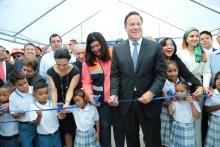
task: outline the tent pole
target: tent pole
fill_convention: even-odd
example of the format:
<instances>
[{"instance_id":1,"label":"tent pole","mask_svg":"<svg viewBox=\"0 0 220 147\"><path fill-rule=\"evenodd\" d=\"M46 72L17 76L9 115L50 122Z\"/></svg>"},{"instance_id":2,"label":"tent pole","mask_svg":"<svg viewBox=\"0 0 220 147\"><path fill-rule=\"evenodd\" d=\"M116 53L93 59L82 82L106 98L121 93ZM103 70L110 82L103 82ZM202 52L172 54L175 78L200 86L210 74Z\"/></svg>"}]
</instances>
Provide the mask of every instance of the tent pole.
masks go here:
<instances>
[{"instance_id":1,"label":"tent pole","mask_svg":"<svg viewBox=\"0 0 220 147\"><path fill-rule=\"evenodd\" d=\"M220 14L220 11L218 11L207 6L206 6L203 4L195 0L189 0L192 1L194 3L195 3L201 6L214 12L218 14Z\"/></svg>"},{"instance_id":2,"label":"tent pole","mask_svg":"<svg viewBox=\"0 0 220 147\"><path fill-rule=\"evenodd\" d=\"M30 40L18 37L15 36L15 37L11 35L1 32L0 33L2 35L4 35L12 38L21 40L34 43L43 45L47 45L46 44L32 40ZM9 40L11 39L7 39L5 40Z\"/></svg>"}]
</instances>

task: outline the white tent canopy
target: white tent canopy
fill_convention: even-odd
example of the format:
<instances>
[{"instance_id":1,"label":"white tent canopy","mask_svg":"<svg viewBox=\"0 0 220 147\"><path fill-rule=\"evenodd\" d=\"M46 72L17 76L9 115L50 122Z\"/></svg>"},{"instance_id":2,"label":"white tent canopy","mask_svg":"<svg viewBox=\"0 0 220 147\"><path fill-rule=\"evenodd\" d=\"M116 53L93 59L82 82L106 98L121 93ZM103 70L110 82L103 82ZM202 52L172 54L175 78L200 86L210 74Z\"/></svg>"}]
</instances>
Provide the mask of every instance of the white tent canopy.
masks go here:
<instances>
[{"instance_id":1,"label":"white tent canopy","mask_svg":"<svg viewBox=\"0 0 220 147\"><path fill-rule=\"evenodd\" d=\"M220 28L220 0L91 0L30 0L0 0L0 11L1 9L0 17L1 21L0 26L0 40L2 40L24 44L23 43L31 42L42 45L47 45L49 42L49 36L54 33L61 35L64 43L66 43L73 38L80 42L85 42L87 36L90 32L97 31L101 32L105 36L106 40L114 40L118 38L126 38L126 34L124 30L124 16L130 11L138 11L143 16L144 22L144 36L150 35L156 38L168 36L168 37L181 38L183 35L184 31L190 27L196 27L201 31L206 30L211 31L215 36L217 28Z\"/></svg>"}]
</instances>

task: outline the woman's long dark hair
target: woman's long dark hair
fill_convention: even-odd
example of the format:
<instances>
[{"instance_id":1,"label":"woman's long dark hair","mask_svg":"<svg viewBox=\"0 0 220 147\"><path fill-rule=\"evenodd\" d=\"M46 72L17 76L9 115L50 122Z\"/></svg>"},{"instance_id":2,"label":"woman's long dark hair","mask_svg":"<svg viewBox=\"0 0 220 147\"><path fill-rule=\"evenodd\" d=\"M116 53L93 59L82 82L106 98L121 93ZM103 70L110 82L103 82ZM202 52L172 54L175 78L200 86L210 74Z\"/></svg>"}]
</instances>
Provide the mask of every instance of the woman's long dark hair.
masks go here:
<instances>
[{"instance_id":1,"label":"woman's long dark hair","mask_svg":"<svg viewBox=\"0 0 220 147\"><path fill-rule=\"evenodd\" d=\"M165 45L166 47L166 42L167 40L171 40L172 44L173 42L174 48L174 52L170 59L172 60L175 55L177 51L177 47L176 44L172 38L166 37L164 38L160 41L161 48L162 46L162 49Z\"/></svg>"},{"instance_id":2,"label":"woman's long dark hair","mask_svg":"<svg viewBox=\"0 0 220 147\"><path fill-rule=\"evenodd\" d=\"M91 66L94 66L95 64L96 57L91 50L90 44L95 41L98 41L100 43L101 47L101 54L99 58L103 61L105 62L111 59L110 55L109 54L109 49L106 41L102 34L98 32L93 32L89 34L87 38L86 45L86 56L85 54L86 63Z\"/></svg>"}]
</instances>

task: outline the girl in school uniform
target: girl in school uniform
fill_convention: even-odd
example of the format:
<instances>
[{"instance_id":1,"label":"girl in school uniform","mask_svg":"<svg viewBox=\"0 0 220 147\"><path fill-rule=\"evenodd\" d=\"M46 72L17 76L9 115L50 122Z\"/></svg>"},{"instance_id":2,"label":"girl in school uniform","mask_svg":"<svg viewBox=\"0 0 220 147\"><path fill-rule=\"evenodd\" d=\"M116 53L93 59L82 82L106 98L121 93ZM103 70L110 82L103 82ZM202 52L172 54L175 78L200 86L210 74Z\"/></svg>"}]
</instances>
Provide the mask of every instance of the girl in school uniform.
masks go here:
<instances>
[{"instance_id":1,"label":"girl in school uniform","mask_svg":"<svg viewBox=\"0 0 220 147\"><path fill-rule=\"evenodd\" d=\"M100 135L100 130L99 115L96 107L88 103L87 102L85 99L85 93L80 89L76 89L78 90L74 91L73 98L76 106L79 106L68 111L72 112L75 119L76 125L77 127L75 140L74 145L74 147L100 147L99 141ZM59 116L64 116L62 115L66 113L65 109L60 112L61 115ZM96 130L94 127L95 124Z\"/></svg>"},{"instance_id":2,"label":"girl in school uniform","mask_svg":"<svg viewBox=\"0 0 220 147\"><path fill-rule=\"evenodd\" d=\"M167 106L171 99L164 99L163 103L162 104L162 108L160 116L161 120L161 136L162 146L164 147L168 147L169 145L170 134L172 126L173 118L168 113ZM171 60L167 60L166 63L166 68L167 78L162 91L164 96L174 95L175 93L175 85L178 81L179 82L178 74L179 70L175 61Z\"/></svg>"},{"instance_id":3,"label":"girl in school uniform","mask_svg":"<svg viewBox=\"0 0 220 147\"><path fill-rule=\"evenodd\" d=\"M198 119L200 117L200 113L201 111L198 102L193 100L191 96L187 96L185 95L190 93L190 87L188 83L184 81L181 81L175 85L175 87L176 101L172 101L168 106L168 110L169 114L173 116L174 119L171 132L169 147L182 147L180 146L194 147L196 146L195 141L194 118Z\"/></svg>"},{"instance_id":4,"label":"girl in school uniform","mask_svg":"<svg viewBox=\"0 0 220 147\"><path fill-rule=\"evenodd\" d=\"M216 73L214 80L214 90L213 95L209 98L207 98L204 105L206 106L206 111L210 112L211 114L210 116L207 135L205 141L205 147L215 147L220 146L220 71Z\"/></svg>"}]
</instances>

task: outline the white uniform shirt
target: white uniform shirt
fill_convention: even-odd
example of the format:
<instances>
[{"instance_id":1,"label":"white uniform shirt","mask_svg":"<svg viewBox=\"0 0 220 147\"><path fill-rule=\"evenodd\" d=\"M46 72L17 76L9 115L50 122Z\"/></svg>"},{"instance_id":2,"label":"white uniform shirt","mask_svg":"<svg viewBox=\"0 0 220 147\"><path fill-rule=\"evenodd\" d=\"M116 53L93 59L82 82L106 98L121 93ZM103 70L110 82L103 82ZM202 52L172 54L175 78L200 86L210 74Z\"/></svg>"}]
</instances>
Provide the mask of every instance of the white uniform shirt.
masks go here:
<instances>
[{"instance_id":1,"label":"white uniform shirt","mask_svg":"<svg viewBox=\"0 0 220 147\"><path fill-rule=\"evenodd\" d=\"M6 73L7 75L6 71L7 69L6 68L6 64L5 59L2 63L1 61L3 67L4 75L4 83L6 80Z\"/></svg>"},{"instance_id":2,"label":"white uniform shirt","mask_svg":"<svg viewBox=\"0 0 220 147\"><path fill-rule=\"evenodd\" d=\"M96 123L94 122L99 120L99 115L96 107L92 106L94 105L87 104L84 109L78 108L74 108L69 110L73 113L75 119L76 125L78 130L83 131L87 131L93 128L95 124Z\"/></svg>"},{"instance_id":3,"label":"white uniform shirt","mask_svg":"<svg viewBox=\"0 0 220 147\"><path fill-rule=\"evenodd\" d=\"M11 116L13 115L6 113L1 116L0 117L0 122L8 122L6 123L1 123L0 126L0 135L5 136L12 136L18 134L18 122L12 122L16 120Z\"/></svg>"},{"instance_id":4,"label":"white uniform shirt","mask_svg":"<svg viewBox=\"0 0 220 147\"><path fill-rule=\"evenodd\" d=\"M26 111L30 110L30 105L33 104L34 100L34 98L32 94L33 90L33 87L31 86L29 86L29 91L28 93L24 93L20 91L17 89L15 89L13 93L10 95L9 100L9 108L10 114L13 114L18 113L13 111ZM26 112L25 116L19 119L16 120L23 122L30 121L30 120Z\"/></svg>"},{"instance_id":5,"label":"white uniform shirt","mask_svg":"<svg viewBox=\"0 0 220 147\"><path fill-rule=\"evenodd\" d=\"M172 108L173 108L175 112L173 116L174 120L179 121L177 122L187 123L191 123L195 120L194 119L192 112L192 107L188 102L180 100L177 101L173 102L172 103ZM200 104L196 101L193 102L196 108L200 113L201 111L199 105Z\"/></svg>"},{"instance_id":6,"label":"white uniform shirt","mask_svg":"<svg viewBox=\"0 0 220 147\"><path fill-rule=\"evenodd\" d=\"M201 63L195 62L195 58L194 56L192 57L189 52L188 49L180 49L182 50L178 50L177 55L178 53L178 56L183 62L191 73L199 79L201 83L203 80L203 87L209 87L209 86L211 79L211 75L210 60L207 60L207 62L199 62ZM210 58L207 55L208 59ZM203 79L202 81L202 77L203 75Z\"/></svg>"},{"instance_id":7,"label":"white uniform shirt","mask_svg":"<svg viewBox=\"0 0 220 147\"><path fill-rule=\"evenodd\" d=\"M220 92L216 89L215 88L213 94L210 98L206 98L205 103L204 105L209 106L219 105L220 103ZM219 116L220 116L220 109L212 112L209 113Z\"/></svg>"},{"instance_id":8,"label":"white uniform shirt","mask_svg":"<svg viewBox=\"0 0 220 147\"><path fill-rule=\"evenodd\" d=\"M172 94L175 94L175 83L170 82L167 78L164 84L164 86L162 90L163 91L167 93L168 91L172 91ZM178 83L180 81L178 77L176 83Z\"/></svg>"},{"instance_id":9,"label":"white uniform shirt","mask_svg":"<svg viewBox=\"0 0 220 147\"><path fill-rule=\"evenodd\" d=\"M42 111L42 116L40 124L37 127L37 133L40 134L49 134L53 133L57 131L59 127L59 124L57 116L57 111L55 110L51 110L53 111ZM53 108L52 102L51 100L47 100L46 104L43 105L36 101L34 101L36 102L29 107L34 110L48 109ZM28 113L29 116L32 122L34 120L37 118L37 114L36 111L32 111Z\"/></svg>"}]
</instances>

